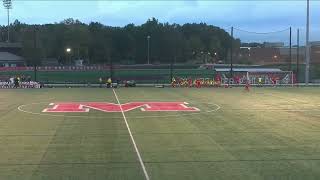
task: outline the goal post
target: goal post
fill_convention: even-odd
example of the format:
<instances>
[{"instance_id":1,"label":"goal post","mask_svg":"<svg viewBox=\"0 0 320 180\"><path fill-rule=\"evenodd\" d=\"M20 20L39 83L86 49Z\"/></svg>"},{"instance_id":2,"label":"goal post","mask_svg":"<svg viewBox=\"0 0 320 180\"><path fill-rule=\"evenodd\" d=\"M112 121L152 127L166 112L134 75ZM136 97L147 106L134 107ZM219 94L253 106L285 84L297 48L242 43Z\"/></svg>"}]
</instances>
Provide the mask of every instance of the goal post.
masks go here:
<instances>
[{"instance_id":1,"label":"goal post","mask_svg":"<svg viewBox=\"0 0 320 180\"><path fill-rule=\"evenodd\" d=\"M295 83L296 82L294 74L292 71L281 71L277 72L247 72L247 80L249 80L250 84L251 85L256 86L254 85L275 86L293 86Z\"/></svg>"}]
</instances>

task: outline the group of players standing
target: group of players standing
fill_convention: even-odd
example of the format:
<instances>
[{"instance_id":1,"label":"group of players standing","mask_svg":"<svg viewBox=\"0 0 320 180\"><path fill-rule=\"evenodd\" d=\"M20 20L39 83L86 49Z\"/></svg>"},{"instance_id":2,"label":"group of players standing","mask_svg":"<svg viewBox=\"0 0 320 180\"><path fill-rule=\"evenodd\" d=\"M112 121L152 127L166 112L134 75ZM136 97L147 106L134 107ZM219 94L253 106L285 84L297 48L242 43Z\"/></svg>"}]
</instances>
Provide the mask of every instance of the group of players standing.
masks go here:
<instances>
[{"instance_id":1,"label":"group of players standing","mask_svg":"<svg viewBox=\"0 0 320 180\"><path fill-rule=\"evenodd\" d=\"M190 78L174 78L173 76L171 83L172 87L194 87L198 88L205 87L216 86L220 86L221 84L221 79L217 79L203 78L198 78L194 79Z\"/></svg>"},{"instance_id":2,"label":"group of players standing","mask_svg":"<svg viewBox=\"0 0 320 180\"><path fill-rule=\"evenodd\" d=\"M13 77L9 77L11 78L4 80L6 81L0 81L0 88L41 88L41 85L37 82L31 80L31 76L26 77L24 76L17 76Z\"/></svg>"},{"instance_id":3,"label":"group of players standing","mask_svg":"<svg viewBox=\"0 0 320 180\"><path fill-rule=\"evenodd\" d=\"M221 76L218 76L213 79L207 78L197 78L193 80L192 78L172 78L171 85L173 87L190 87L188 88L194 87L198 88L205 87L221 87L222 83L221 78ZM250 86L250 82L247 80L244 87L246 91L249 91ZM227 88L232 87L227 84L225 84L224 87ZM260 81L261 83L261 80Z\"/></svg>"}]
</instances>

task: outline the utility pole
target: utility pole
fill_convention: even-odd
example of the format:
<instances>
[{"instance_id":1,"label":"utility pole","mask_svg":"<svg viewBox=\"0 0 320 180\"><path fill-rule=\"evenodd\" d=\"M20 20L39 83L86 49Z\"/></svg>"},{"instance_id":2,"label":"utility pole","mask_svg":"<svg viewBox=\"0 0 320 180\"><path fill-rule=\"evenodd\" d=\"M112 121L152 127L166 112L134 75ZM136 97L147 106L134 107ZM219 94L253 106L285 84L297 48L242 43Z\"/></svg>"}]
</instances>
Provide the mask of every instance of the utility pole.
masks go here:
<instances>
[{"instance_id":1,"label":"utility pole","mask_svg":"<svg viewBox=\"0 0 320 180\"><path fill-rule=\"evenodd\" d=\"M306 48L305 47L306 51L306 58L305 75L305 84L308 85L309 85L309 79L310 63L310 52L309 35L309 12L310 14L309 9L309 0L307 0L307 12L306 33L306 46L305 44Z\"/></svg>"},{"instance_id":2,"label":"utility pole","mask_svg":"<svg viewBox=\"0 0 320 180\"><path fill-rule=\"evenodd\" d=\"M171 83L173 78L173 68L174 60L172 59L170 63L170 78L169 82Z\"/></svg>"},{"instance_id":3,"label":"utility pole","mask_svg":"<svg viewBox=\"0 0 320 180\"><path fill-rule=\"evenodd\" d=\"M37 37L36 26L34 26L34 53L33 51L34 55L33 57L34 59L33 59L34 65L34 79L36 83L37 79L37 62L39 60L34 58L38 58L39 57L35 54L39 53L37 51Z\"/></svg>"},{"instance_id":4,"label":"utility pole","mask_svg":"<svg viewBox=\"0 0 320 180\"><path fill-rule=\"evenodd\" d=\"M12 9L12 1L10 0L3 0L3 4L5 9L7 9L7 24L8 22L7 27L7 42L10 42L10 23L9 14L9 10Z\"/></svg>"},{"instance_id":5,"label":"utility pole","mask_svg":"<svg viewBox=\"0 0 320 180\"><path fill-rule=\"evenodd\" d=\"M78 60L80 60L80 44L77 49L77 52Z\"/></svg>"},{"instance_id":6,"label":"utility pole","mask_svg":"<svg viewBox=\"0 0 320 180\"><path fill-rule=\"evenodd\" d=\"M151 36L149 34L147 37L148 48L147 51L148 51L147 54L147 63L150 64L150 40Z\"/></svg>"},{"instance_id":7,"label":"utility pole","mask_svg":"<svg viewBox=\"0 0 320 180\"><path fill-rule=\"evenodd\" d=\"M300 49L300 41L299 43L300 39L299 41L300 37L298 36L300 36L299 29L297 29L297 58L296 73L296 79L299 84L299 63Z\"/></svg>"},{"instance_id":8,"label":"utility pole","mask_svg":"<svg viewBox=\"0 0 320 180\"><path fill-rule=\"evenodd\" d=\"M292 29L290 26L290 31L289 46L289 71L293 70L292 69Z\"/></svg>"},{"instance_id":9,"label":"utility pole","mask_svg":"<svg viewBox=\"0 0 320 180\"><path fill-rule=\"evenodd\" d=\"M229 84L230 84L230 80L233 79L233 27L231 27L231 42L230 57L230 76L231 76L229 80Z\"/></svg>"},{"instance_id":10,"label":"utility pole","mask_svg":"<svg viewBox=\"0 0 320 180\"><path fill-rule=\"evenodd\" d=\"M111 57L110 62L110 77L112 81L114 80L113 77L114 77L113 66L113 61Z\"/></svg>"}]
</instances>

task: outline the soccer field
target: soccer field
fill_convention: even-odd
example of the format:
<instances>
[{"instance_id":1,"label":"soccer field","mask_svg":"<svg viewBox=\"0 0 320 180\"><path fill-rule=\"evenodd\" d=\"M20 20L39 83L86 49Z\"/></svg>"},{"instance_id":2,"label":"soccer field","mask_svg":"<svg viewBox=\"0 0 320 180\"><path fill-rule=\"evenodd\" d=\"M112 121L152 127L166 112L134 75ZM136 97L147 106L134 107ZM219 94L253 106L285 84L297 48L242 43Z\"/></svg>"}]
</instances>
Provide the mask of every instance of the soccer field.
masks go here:
<instances>
[{"instance_id":1,"label":"soccer field","mask_svg":"<svg viewBox=\"0 0 320 180\"><path fill-rule=\"evenodd\" d=\"M82 88L54 89L0 89L0 179L7 180L59 180L98 180L102 179L119 180L144 180L148 177L152 180L236 180L280 180L287 179L302 180L320 179L320 103L319 88L253 88L249 93L240 88L201 88L122 88L116 89ZM91 107L88 112L41 112L46 108L55 109L58 103L74 103L99 102L114 103L113 112L105 112ZM160 109L151 112L148 102L183 102L179 108L195 107L195 111L166 110ZM133 102L143 102L147 105L126 110L124 106L117 106L118 101L122 104ZM69 106L64 111L71 110Z\"/></svg>"}]
</instances>

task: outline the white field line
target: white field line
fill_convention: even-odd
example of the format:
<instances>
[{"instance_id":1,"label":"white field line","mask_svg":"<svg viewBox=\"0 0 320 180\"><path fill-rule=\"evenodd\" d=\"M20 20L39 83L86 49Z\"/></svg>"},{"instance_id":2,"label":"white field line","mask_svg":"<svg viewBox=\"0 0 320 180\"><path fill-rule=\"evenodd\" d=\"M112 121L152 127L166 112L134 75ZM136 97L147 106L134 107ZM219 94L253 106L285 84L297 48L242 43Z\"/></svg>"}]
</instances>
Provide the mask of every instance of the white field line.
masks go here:
<instances>
[{"instance_id":1,"label":"white field line","mask_svg":"<svg viewBox=\"0 0 320 180\"><path fill-rule=\"evenodd\" d=\"M132 142L137 155L142 169L146 180L150 180L150 178L147 171L146 170L144 163L141 156L138 148L135 141L130 128L128 123L126 117L122 108L122 106L114 89L113 88L113 92L120 107L121 112L127 128Z\"/></svg>"}]
</instances>

